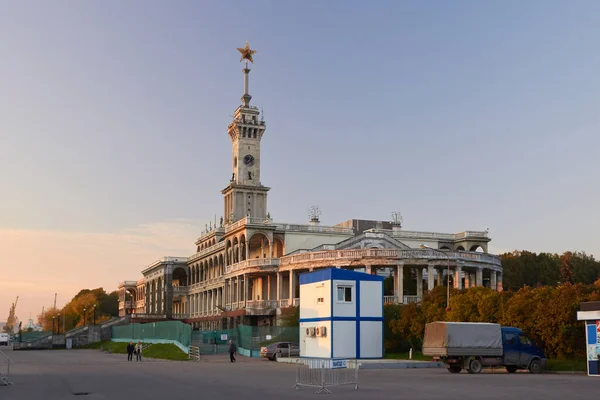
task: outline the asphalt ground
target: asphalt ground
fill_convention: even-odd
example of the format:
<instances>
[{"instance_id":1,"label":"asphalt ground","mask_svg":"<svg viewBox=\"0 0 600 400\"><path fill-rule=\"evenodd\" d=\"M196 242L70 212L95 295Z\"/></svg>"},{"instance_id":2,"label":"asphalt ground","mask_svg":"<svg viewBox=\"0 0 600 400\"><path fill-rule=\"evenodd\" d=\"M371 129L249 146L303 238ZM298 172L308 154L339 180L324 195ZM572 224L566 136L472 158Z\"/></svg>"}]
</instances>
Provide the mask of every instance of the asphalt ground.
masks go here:
<instances>
[{"instance_id":1,"label":"asphalt ground","mask_svg":"<svg viewBox=\"0 0 600 400\"><path fill-rule=\"evenodd\" d=\"M255 399L314 398L318 396L348 399L450 399L473 400L519 398L539 399L596 398L600 390L600 380L583 375L547 374L532 375L526 372L513 374L497 371L485 371L479 375L452 374L441 368L434 368L359 370L359 390L351 386L330 387L332 394L315 395L315 388L294 389L297 366L238 356L238 363L230 364L227 354L206 356L200 361L179 362L145 359L141 362L129 362L126 355L108 354L95 350L7 351L6 353L13 361L10 378L15 385L0 388L0 400L111 399L164 399L171 400L196 398L211 399Z\"/></svg>"}]
</instances>

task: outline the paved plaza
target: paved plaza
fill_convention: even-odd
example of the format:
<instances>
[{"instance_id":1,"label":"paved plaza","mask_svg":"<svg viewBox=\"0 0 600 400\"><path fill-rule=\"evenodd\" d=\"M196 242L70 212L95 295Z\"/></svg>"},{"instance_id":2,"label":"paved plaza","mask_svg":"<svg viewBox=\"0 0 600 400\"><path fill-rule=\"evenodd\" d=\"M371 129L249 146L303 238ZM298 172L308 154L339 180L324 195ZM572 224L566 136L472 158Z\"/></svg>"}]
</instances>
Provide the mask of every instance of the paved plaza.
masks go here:
<instances>
[{"instance_id":1,"label":"paved plaza","mask_svg":"<svg viewBox=\"0 0 600 400\"><path fill-rule=\"evenodd\" d=\"M237 364L229 364L227 355L209 356L198 362L177 362L146 359L143 363L128 362L125 355L108 354L94 350L11 351L5 353L14 360L11 377L15 385L10 387L0 387L0 400L108 399L130 399L134 396L147 399L187 400L191 398L216 399L266 399L331 397L349 399L379 399L404 398L413 400L424 399L486 399L527 398L562 399L576 394L580 398L596 396L599 382L595 379L581 375L562 375L552 374L532 375L528 373L512 374L488 372L479 375L451 374L444 369L360 370L360 389L356 392L350 387L335 387L331 395L315 395L312 388L294 389L295 366L239 356Z\"/></svg>"}]
</instances>

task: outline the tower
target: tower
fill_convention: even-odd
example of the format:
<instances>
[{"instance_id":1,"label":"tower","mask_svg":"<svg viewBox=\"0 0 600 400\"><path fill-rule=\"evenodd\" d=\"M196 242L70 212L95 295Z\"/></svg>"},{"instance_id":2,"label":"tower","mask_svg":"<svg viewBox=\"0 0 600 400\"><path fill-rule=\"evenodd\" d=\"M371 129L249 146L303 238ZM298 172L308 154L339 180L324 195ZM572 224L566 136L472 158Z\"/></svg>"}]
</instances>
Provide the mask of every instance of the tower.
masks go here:
<instances>
[{"instance_id":1,"label":"tower","mask_svg":"<svg viewBox=\"0 0 600 400\"><path fill-rule=\"evenodd\" d=\"M265 218L267 214L267 193L270 188L263 186L260 180L260 143L266 127L264 120L260 119L260 113L257 107L250 105L251 96L248 91L249 75L248 61L253 62L252 56L256 51L250 49L247 42L245 48L238 48L242 56L240 62L245 60L244 77L244 93L241 99L242 103L235 111L232 122L228 126L228 134L232 143L232 173L229 185L221 191L224 196L224 213L226 221L230 223L247 216L258 218Z\"/></svg>"}]
</instances>

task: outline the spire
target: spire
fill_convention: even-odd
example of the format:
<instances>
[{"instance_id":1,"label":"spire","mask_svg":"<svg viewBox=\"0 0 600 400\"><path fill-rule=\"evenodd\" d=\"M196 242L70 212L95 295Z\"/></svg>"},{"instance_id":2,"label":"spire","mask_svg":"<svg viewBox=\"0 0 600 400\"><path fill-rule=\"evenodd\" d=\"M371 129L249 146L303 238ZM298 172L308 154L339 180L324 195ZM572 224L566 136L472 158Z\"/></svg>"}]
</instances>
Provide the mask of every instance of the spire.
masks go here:
<instances>
[{"instance_id":1,"label":"spire","mask_svg":"<svg viewBox=\"0 0 600 400\"><path fill-rule=\"evenodd\" d=\"M244 48L236 48L241 53L241 57L240 62L245 60L245 68L243 69L244 75L244 93L241 99L244 107L249 107L249 104L252 97L248 92L248 86L249 74L250 70L248 67L248 61L253 62L253 56L256 52L256 50L251 50L247 41Z\"/></svg>"}]
</instances>

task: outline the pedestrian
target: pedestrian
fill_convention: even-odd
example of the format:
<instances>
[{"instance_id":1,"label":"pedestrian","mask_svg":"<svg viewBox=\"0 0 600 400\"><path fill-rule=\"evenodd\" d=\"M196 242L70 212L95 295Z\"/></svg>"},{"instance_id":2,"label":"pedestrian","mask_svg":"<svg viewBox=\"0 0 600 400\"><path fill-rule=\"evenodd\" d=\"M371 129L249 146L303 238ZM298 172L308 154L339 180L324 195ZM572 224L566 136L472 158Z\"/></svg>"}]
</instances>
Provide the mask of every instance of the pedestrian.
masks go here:
<instances>
[{"instance_id":1,"label":"pedestrian","mask_svg":"<svg viewBox=\"0 0 600 400\"><path fill-rule=\"evenodd\" d=\"M237 349L235 344L234 344L232 340L229 340L229 344L230 362L235 364L236 360L234 355Z\"/></svg>"},{"instance_id":2,"label":"pedestrian","mask_svg":"<svg viewBox=\"0 0 600 400\"><path fill-rule=\"evenodd\" d=\"M127 346L128 360L128 361L132 361L133 355L133 351L134 353L135 348L131 340Z\"/></svg>"},{"instance_id":3,"label":"pedestrian","mask_svg":"<svg viewBox=\"0 0 600 400\"><path fill-rule=\"evenodd\" d=\"M140 341L139 340L135 347L136 359L136 361L142 361L142 349L143 347Z\"/></svg>"}]
</instances>

